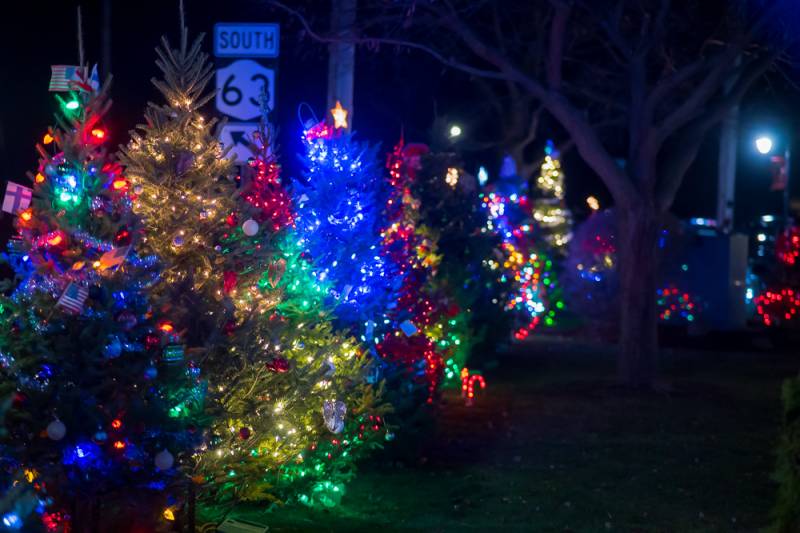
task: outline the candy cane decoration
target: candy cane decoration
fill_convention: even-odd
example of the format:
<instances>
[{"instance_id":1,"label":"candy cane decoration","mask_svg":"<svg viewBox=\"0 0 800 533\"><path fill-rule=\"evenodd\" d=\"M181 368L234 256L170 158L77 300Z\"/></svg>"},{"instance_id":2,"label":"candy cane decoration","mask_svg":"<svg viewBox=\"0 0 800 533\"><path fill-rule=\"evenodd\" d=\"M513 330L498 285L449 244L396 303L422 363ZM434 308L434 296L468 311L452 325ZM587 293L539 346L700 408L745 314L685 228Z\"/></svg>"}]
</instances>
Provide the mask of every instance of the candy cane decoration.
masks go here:
<instances>
[{"instance_id":1,"label":"candy cane decoration","mask_svg":"<svg viewBox=\"0 0 800 533\"><path fill-rule=\"evenodd\" d=\"M465 398L465 404L468 406L472 406L474 402L475 381L479 384L480 389L485 389L486 385L485 379L480 375L470 375L469 371L466 367L461 370L460 374L462 385L462 397Z\"/></svg>"}]
</instances>

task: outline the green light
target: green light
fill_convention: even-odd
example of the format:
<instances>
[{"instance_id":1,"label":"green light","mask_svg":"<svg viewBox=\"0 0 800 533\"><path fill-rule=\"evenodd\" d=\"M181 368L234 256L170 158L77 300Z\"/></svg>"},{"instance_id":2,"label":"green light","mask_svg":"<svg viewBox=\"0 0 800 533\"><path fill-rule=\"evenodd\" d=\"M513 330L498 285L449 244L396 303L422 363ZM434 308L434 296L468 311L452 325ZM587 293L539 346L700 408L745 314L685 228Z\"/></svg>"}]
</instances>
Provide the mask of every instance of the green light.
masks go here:
<instances>
[{"instance_id":1,"label":"green light","mask_svg":"<svg viewBox=\"0 0 800 533\"><path fill-rule=\"evenodd\" d=\"M75 110L79 108L80 106L79 102L76 100L71 100L65 104L66 109L71 110Z\"/></svg>"},{"instance_id":2,"label":"green light","mask_svg":"<svg viewBox=\"0 0 800 533\"><path fill-rule=\"evenodd\" d=\"M559 309L563 309L564 308L564 304L563 301L559 301L556 303L556 307Z\"/></svg>"}]
</instances>

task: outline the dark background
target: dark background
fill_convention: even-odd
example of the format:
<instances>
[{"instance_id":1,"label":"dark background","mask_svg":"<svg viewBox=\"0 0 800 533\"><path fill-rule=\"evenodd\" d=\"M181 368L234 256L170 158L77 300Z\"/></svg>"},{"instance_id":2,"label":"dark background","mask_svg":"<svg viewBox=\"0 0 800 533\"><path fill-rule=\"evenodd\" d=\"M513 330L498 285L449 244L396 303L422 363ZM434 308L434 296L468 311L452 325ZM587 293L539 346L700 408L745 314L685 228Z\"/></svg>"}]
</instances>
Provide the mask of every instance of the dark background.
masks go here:
<instances>
[{"instance_id":1,"label":"dark background","mask_svg":"<svg viewBox=\"0 0 800 533\"><path fill-rule=\"evenodd\" d=\"M24 173L36 167L35 145L51 122L56 103L47 89L52 64L77 64L76 7L82 4L87 62L101 62L101 0L16 2L0 21L0 49L3 53L0 101L0 179L25 182ZM390 149L403 130L407 141L442 142L445 125L455 121L465 127L464 143L472 133L491 126L482 94L463 75L446 69L419 53L386 48L376 51L358 50L356 71L354 128L361 138L381 143L384 151ZM279 62L276 109L272 118L279 128L279 139L285 175L294 177L300 170L296 154L301 148L298 106L303 102L310 104L320 118L326 111L327 49L306 37L297 23L264 5L261 0L230 0L224 3L186 0L187 24L192 34L206 32L205 49L209 52L215 22L279 22L281 26L281 51ZM154 48L163 34L176 44L178 33L178 1L141 0L112 3L112 94L115 104L107 120L113 145L127 142L127 132L140 121L146 102L160 97L148 80L157 75ZM752 136L766 130L784 138L796 131L798 104L794 87L782 76L775 73L753 90L743 103L741 113L736 215L738 228L760 215L780 211L779 194L769 192L770 174L768 159L754 152ZM689 172L673 210L681 217L713 217L716 211L717 133L706 139L699 158ZM567 178L567 201L575 210L585 212L585 196L594 193L605 207L611 202L598 178L585 166L574 151L565 154L562 162ZM466 154L467 169L474 173L482 163L494 177L500 166L500 154L493 150ZM322 30L330 2L320 0L315 18ZM9 235L11 218L5 214L1 222L0 238ZM559 140L559 128L546 119L543 125ZM800 179L794 179L792 190L799 191Z\"/></svg>"}]
</instances>

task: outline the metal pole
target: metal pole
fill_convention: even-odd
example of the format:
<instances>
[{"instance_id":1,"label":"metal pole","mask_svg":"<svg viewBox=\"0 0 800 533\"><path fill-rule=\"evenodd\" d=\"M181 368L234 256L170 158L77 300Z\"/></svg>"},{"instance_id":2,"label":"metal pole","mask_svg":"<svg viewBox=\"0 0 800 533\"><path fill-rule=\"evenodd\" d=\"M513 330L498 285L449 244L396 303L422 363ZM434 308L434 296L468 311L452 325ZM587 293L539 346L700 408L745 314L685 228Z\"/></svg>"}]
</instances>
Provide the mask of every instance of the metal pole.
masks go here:
<instances>
[{"instance_id":1,"label":"metal pole","mask_svg":"<svg viewBox=\"0 0 800 533\"><path fill-rule=\"evenodd\" d=\"M716 214L717 228L723 233L728 233L732 230L734 219L734 208L737 149L738 137L737 133L738 127L739 107L735 106L726 115L722 122L721 129L719 152L717 210Z\"/></svg>"},{"instance_id":2,"label":"metal pole","mask_svg":"<svg viewBox=\"0 0 800 533\"><path fill-rule=\"evenodd\" d=\"M332 42L329 46L328 91L327 101L329 110L335 106L336 101L340 101L342 106L349 111L348 122L348 129L352 127L354 74L355 62L355 45L351 42ZM331 23L332 34L345 41L353 36L356 14L356 0L332 0Z\"/></svg>"},{"instance_id":3,"label":"metal pole","mask_svg":"<svg viewBox=\"0 0 800 533\"><path fill-rule=\"evenodd\" d=\"M791 151L790 140L787 140L784 156L784 164L785 180L783 194L784 225L787 229L790 225L790 184L791 182L790 177L791 165L790 167L791 157Z\"/></svg>"}]
</instances>

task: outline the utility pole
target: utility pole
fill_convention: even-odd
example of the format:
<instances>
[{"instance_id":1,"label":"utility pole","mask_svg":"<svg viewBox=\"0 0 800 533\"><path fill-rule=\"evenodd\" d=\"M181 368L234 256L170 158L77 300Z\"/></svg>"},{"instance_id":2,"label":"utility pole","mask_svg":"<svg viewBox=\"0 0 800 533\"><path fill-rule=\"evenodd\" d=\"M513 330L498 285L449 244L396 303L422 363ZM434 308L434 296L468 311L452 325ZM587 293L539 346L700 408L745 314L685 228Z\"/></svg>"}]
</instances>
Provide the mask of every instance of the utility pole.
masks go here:
<instances>
[{"instance_id":1,"label":"utility pole","mask_svg":"<svg viewBox=\"0 0 800 533\"><path fill-rule=\"evenodd\" d=\"M351 42L334 42L329 45L328 86L327 104L329 109L333 108L338 100L349 113L348 117L348 129L352 126L355 55L355 45ZM331 23L331 33L336 37L343 39L354 37L354 30L357 0L332 0Z\"/></svg>"},{"instance_id":2,"label":"utility pole","mask_svg":"<svg viewBox=\"0 0 800 533\"><path fill-rule=\"evenodd\" d=\"M737 154L739 109L738 105L729 111L723 120L721 126L718 173L718 191L716 221L718 229L723 233L729 233L733 230Z\"/></svg>"}]
</instances>

